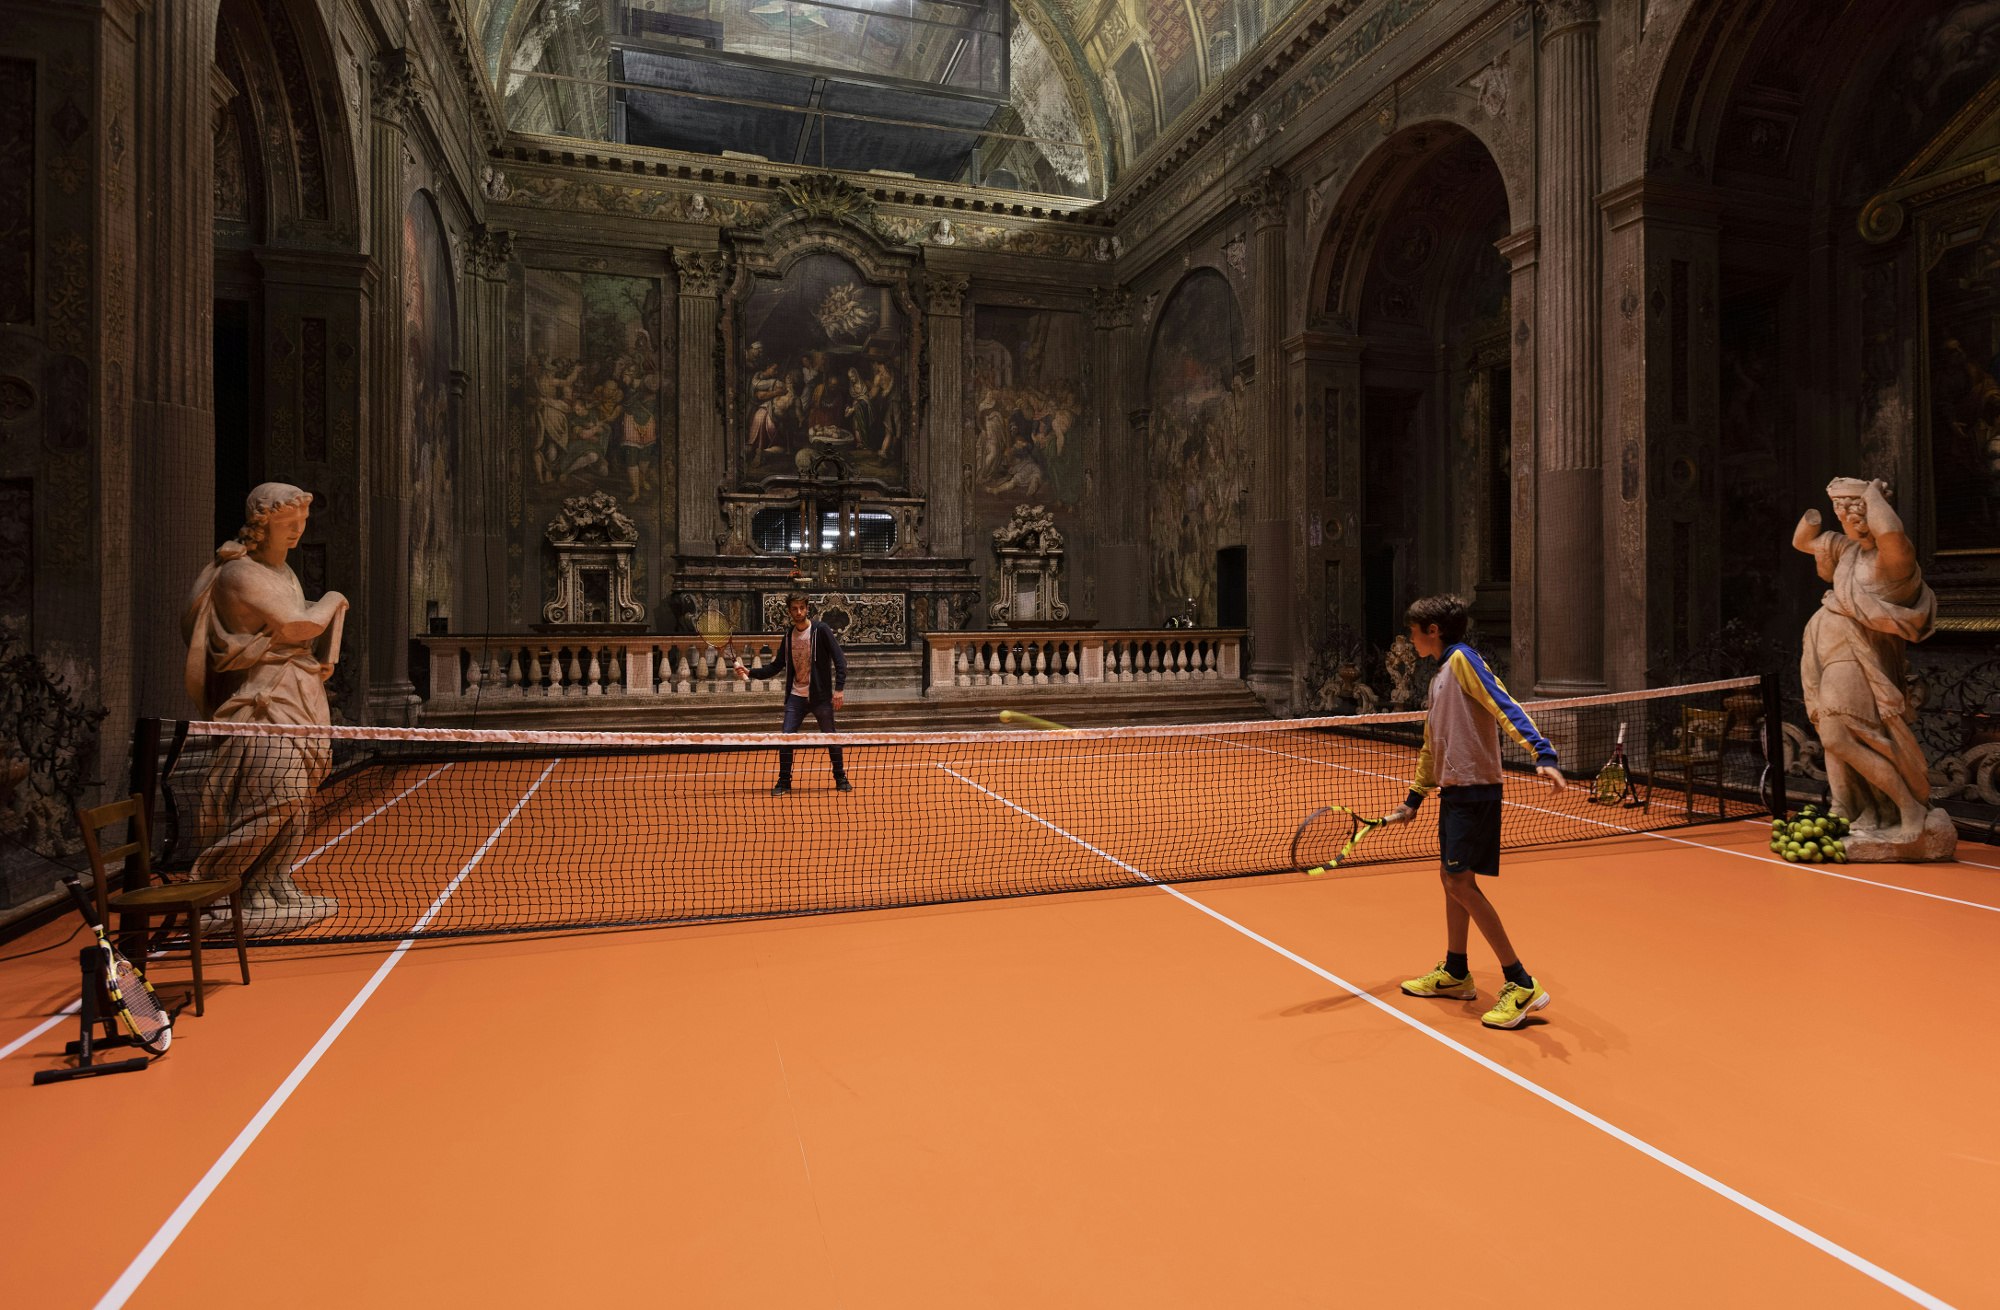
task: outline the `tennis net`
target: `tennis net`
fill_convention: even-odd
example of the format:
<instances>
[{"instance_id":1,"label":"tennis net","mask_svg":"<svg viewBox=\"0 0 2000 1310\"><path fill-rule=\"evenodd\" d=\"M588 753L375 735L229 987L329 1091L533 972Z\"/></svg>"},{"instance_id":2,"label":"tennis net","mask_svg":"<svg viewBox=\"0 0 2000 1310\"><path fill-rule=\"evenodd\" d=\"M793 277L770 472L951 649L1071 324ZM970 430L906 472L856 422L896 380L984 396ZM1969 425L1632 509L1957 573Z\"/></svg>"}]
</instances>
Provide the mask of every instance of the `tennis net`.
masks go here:
<instances>
[{"instance_id":1,"label":"tennis net","mask_svg":"<svg viewBox=\"0 0 2000 1310\"><path fill-rule=\"evenodd\" d=\"M753 735L335 728L201 722L175 724L157 784L168 868L243 875L250 931L265 943L376 940L793 915L1285 872L1296 867L1292 839L1304 817L1327 803L1378 816L1401 801L1416 767L1425 718L1421 713L1069 731ZM1574 785L1558 796L1534 776L1532 761L1506 738L1504 846L1519 849L1742 817L1759 812L1774 682L1745 678L1617 696L1528 704ZM1347 864L1436 858L1436 804L1410 822L1374 832ZM1622 729L1629 790L1595 786ZM796 749L789 795L772 796L785 748ZM853 791L836 790L828 744L838 743Z\"/></svg>"}]
</instances>

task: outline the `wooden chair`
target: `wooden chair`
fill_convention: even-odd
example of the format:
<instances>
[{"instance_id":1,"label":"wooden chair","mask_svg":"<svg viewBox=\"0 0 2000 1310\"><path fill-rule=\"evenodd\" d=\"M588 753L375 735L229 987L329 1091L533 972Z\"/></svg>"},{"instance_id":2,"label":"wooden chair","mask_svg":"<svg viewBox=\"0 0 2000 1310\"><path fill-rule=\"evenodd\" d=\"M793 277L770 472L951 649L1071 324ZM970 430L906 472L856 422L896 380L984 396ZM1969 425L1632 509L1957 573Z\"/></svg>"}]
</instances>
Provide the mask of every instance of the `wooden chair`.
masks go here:
<instances>
[{"instance_id":1,"label":"wooden chair","mask_svg":"<svg viewBox=\"0 0 2000 1310\"><path fill-rule=\"evenodd\" d=\"M202 912L216 902L227 899L243 983L250 983L245 935L238 898L240 878L234 877L181 881L155 881L151 858L149 822L143 798L136 793L125 800L75 813L92 870L98 914L111 932L112 914L137 916L142 923L151 916L167 915L159 930L162 937L172 928L175 916L186 914L193 974L195 1014L204 1013L203 991ZM100 847L100 830L119 823L131 823L137 838L107 850ZM124 890L113 890L107 870L107 861L124 859Z\"/></svg>"},{"instance_id":2,"label":"wooden chair","mask_svg":"<svg viewBox=\"0 0 2000 1310\"><path fill-rule=\"evenodd\" d=\"M1669 773L1678 772L1684 792L1684 807L1691 815L1695 809L1694 792L1697 775L1706 772L1713 777L1718 818L1724 815L1723 770L1723 739L1728 726L1728 711L1719 709L1715 710L1684 706L1672 747L1654 753L1655 766Z\"/></svg>"}]
</instances>

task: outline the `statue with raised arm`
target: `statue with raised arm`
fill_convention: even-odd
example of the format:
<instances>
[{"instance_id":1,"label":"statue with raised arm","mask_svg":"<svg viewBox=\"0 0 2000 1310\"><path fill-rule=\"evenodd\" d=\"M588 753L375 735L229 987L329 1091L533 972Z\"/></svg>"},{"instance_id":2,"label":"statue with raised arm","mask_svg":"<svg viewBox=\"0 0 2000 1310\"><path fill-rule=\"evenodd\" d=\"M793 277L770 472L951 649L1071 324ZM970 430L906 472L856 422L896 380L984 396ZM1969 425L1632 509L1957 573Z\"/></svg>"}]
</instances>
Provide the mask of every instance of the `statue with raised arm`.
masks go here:
<instances>
[{"instance_id":1,"label":"statue with raised arm","mask_svg":"<svg viewBox=\"0 0 2000 1310\"><path fill-rule=\"evenodd\" d=\"M1922 578L1913 545L1888 500L1885 482L1838 477L1827 486L1841 530L1821 532L1819 511L1807 510L1794 531L1793 547L1814 557L1819 577L1832 585L1805 629L1801 669L1806 709L1822 741L1834 811L1853 825L1846 847L1849 859L1867 861L1947 860L1954 855L1956 834L1948 813L1930 806L1927 762L1910 724L1914 711L1905 690L1905 644L1932 635L1937 599Z\"/></svg>"},{"instance_id":2,"label":"statue with raised arm","mask_svg":"<svg viewBox=\"0 0 2000 1310\"><path fill-rule=\"evenodd\" d=\"M282 724L328 724L331 718L324 684L336 669L347 599L332 590L310 604L286 557L304 533L313 496L289 484L265 483L254 488L247 499L244 525L234 540L224 543L196 581L183 615L183 634L188 643L184 686L202 715L210 720ZM333 914L338 902L301 892L290 876L310 818L312 796L331 766L330 744L324 736L226 736L212 758L195 819L202 846L194 868L197 877L241 876L245 930L270 933L301 927Z\"/></svg>"}]
</instances>

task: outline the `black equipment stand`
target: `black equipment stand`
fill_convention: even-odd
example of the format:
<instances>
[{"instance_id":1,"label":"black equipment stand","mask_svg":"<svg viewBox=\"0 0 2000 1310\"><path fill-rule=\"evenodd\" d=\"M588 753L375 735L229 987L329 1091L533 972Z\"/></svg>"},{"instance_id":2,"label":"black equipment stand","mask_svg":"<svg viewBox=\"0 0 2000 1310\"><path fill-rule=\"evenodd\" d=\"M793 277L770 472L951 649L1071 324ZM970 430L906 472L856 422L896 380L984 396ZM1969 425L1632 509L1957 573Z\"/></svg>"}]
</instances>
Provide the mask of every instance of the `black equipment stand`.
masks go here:
<instances>
[{"instance_id":1,"label":"black equipment stand","mask_svg":"<svg viewBox=\"0 0 2000 1310\"><path fill-rule=\"evenodd\" d=\"M79 951L82 986L79 1015L80 1038L66 1045L66 1053L80 1057L76 1066L38 1071L33 1076L34 1086L102 1075L143 1071L151 1061L143 1056L114 1061L93 1062L96 1048L137 1045L131 1037L118 1033L112 1015L99 1009L103 983L101 974L105 953L103 947L93 944ZM103 1036L94 1036L93 1029L101 1020L105 1030Z\"/></svg>"}]
</instances>

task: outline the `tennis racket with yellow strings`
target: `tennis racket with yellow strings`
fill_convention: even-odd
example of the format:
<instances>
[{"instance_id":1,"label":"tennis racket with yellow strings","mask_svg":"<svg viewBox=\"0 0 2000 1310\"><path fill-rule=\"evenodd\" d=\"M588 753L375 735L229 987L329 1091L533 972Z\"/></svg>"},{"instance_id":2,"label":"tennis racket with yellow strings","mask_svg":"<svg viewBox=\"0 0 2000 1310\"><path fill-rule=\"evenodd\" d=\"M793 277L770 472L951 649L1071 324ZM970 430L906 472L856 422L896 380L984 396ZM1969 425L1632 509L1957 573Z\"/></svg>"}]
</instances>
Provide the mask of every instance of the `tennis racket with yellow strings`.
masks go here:
<instances>
[{"instance_id":1,"label":"tennis racket with yellow strings","mask_svg":"<svg viewBox=\"0 0 2000 1310\"><path fill-rule=\"evenodd\" d=\"M1351 858L1358 846L1386 822L1382 817L1369 818L1339 804L1329 804L1320 807L1307 816L1296 829L1291 848L1291 867L1305 870L1309 875L1317 876L1337 867Z\"/></svg>"},{"instance_id":2,"label":"tennis racket with yellow strings","mask_svg":"<svg viewBox=\"0 0 2000 1310\"><path fill-rule=\"evenodd\" d=\"M728 662L733 670L742 669L742 662L732 644L734 629L731 619L726 611L712 601L695 617L694 626L712 656L719 651L723 659Z\"/></svg>"}]
</instances>

